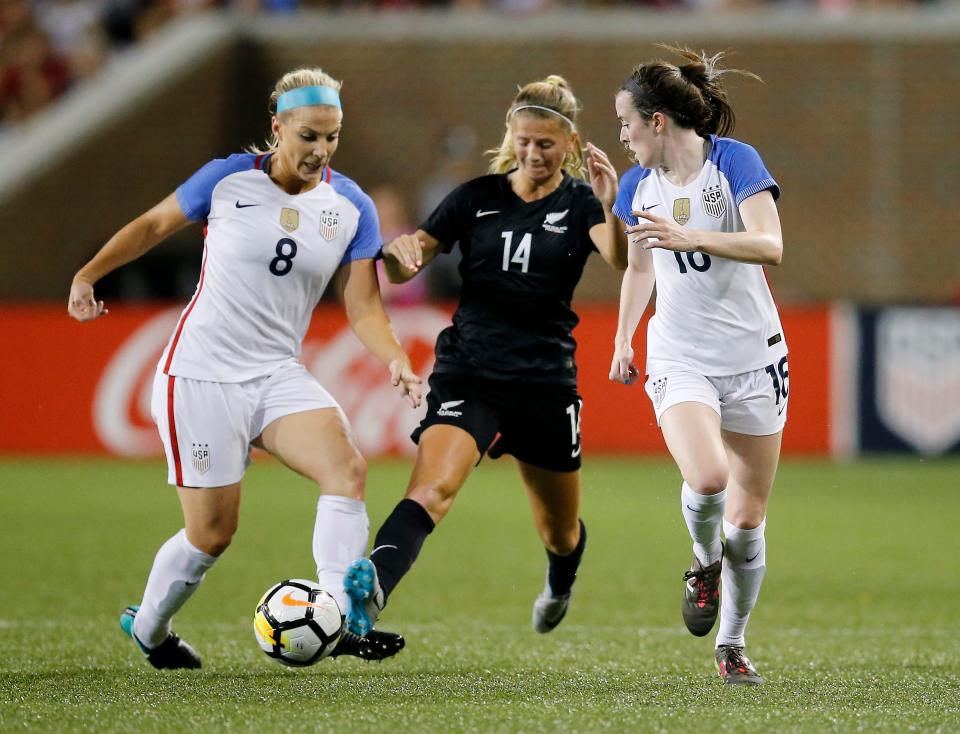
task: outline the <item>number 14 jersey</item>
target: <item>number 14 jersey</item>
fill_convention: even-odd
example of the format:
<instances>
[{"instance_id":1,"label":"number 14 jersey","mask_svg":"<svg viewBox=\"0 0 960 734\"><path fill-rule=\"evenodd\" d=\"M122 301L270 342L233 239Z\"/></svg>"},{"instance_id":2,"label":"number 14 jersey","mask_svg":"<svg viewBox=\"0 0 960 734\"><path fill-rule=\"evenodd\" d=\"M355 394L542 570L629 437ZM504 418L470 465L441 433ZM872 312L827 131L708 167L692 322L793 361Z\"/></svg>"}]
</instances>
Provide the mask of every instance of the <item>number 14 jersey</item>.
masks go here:
<instances>
[{"instance_id":1,"label":"number 14 jersey","mask_svg":"<svg viewBox=\"0 0 960 734\"><path fill-rule=\"evenodd\" d=\"M176 197L183 212L192 221L206 221L203 262L196 292L183 312L159 365L165 374L218 382L238 382L273 373L280 365L297 358L314 308L338 268L349 261L376 256L381 244L377 214L370 198L350 179L327 168L322 181L306 193L290 195L276 185L262 167L269 155L240 154L209 162L176 190Z\"/></svg>"},{"instance_id":2,"label":"number 14 jersey","mask_svg":"<svg viewBox=\"0 0 960 734\"><path fill-rule=\"evenodd\" d=\"M675 252L664 249L652 249L656 281L656 310L647 327L647 364L667 362L680 363L707 376L728 376L755 370L775 362L787 352L779 316L761 265L741 262L698 252ZM753 147L735 140L711 135L711 149L698 177L686 186L674 186L656 169L634 168L624 174L614 211L625 223L636 224L638 219L630 211L646 211L691 229L721 232L741 232L745 230L738 207L746 198L768 189L776 200L781 191Z\"/></svg>"}]
</instances>

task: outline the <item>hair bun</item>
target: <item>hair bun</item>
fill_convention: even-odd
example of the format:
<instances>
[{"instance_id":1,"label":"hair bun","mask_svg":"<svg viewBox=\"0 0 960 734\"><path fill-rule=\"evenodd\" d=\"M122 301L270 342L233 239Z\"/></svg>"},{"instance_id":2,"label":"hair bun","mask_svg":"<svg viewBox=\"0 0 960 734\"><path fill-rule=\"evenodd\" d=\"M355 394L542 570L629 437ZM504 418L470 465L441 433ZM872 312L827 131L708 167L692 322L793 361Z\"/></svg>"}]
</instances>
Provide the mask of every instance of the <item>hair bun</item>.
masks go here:
<instances>
[{"instance_id":1,"label":"hair bun","mask_svg":"<svg viewBox=\"0 0 960 734\"><path fill-rule=\"evenodd\" d=\"M544 78L544 83L563 88L570 89L570 85L562 76L556 75L549 75L545 80Z\"/></svg>"}]
</instances>

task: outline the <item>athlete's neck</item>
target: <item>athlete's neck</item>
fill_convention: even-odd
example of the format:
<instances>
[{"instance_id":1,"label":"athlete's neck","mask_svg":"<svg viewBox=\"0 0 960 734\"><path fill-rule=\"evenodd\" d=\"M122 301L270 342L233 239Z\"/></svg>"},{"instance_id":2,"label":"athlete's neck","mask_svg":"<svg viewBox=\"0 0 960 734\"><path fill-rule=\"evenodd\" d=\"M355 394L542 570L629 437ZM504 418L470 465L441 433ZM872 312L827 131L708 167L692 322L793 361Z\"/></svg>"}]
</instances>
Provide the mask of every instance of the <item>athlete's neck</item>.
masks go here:
<instances>
[{"instance_id":1,"label":"athlete's neck","mask_svg":"<svg viewBox=\"0 0 960 734\"><path fill-rule=\"evenodd\" d=\"M526 202L532 202L545 198L559 187L563 180L563 172L560 168L551 178L543 182L536 182L521 174L519 170L512 171L507 177L512 189L517 196Z\"/></svg>"},{"instance_id":2,"label":"athlete's neck","mask_svg":"<svg viewBox=\"0 0 960 734\"><path fill-rule=\"evenodd\" d=\"M273 182L285 192L291 195L295 195L305 193L315 188L319 180L315 181L305 181L297 175L288 171L282 160L275 153L267 159L264 169Z\"/></svg>"},{"instance_id":3,"label":"athlete's neck","mask_svg":"<svg viewBox=\"0 0 960 734\"><path fill-rule=\"evenodd\" d=\"M664 145L662 162L660 168L665 178L671 183L677 186L685 186L697 178L702 170L704 162L708 158L711 146L711 138L702 138L692 130L686 129L678 129L676 135L667 139Z\"/></svg>"}]
</instances>

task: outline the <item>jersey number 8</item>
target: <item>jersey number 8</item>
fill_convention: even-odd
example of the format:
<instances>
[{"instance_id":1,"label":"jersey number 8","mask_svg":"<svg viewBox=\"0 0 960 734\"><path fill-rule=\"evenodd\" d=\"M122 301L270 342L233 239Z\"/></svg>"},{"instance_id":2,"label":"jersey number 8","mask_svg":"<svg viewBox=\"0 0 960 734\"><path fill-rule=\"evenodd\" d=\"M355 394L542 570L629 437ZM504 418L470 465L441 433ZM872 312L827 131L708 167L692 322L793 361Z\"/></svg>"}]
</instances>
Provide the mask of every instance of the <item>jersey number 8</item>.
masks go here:
<instances>
[{"instance_id":1,"label":"jersey number 8","mask_svg":"<svg viewBox=\"0 0 960 734\"><path fill-rule=\"evenodd\" d=\"M293 264L293 258L296 256L298 247L296 242L289 238L282 238L277 243L275 250L277 256L270 261L269 268L270 272L276 276L283 276L287 274L292 270Z\"/></svg>"}]
</instances>

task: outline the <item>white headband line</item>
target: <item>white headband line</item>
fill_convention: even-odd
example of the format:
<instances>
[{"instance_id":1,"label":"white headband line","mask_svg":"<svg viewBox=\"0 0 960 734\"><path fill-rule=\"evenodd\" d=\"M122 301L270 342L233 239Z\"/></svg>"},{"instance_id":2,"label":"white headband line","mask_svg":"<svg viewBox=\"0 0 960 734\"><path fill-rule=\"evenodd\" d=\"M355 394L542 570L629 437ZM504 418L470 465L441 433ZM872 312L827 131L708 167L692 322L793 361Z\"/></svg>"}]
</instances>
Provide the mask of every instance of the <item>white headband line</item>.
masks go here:
<instances>
[{"instance_id":1,"label":"white headband line","mask_svg":"<svg viewBox=\"0 0 960 734\"><path fill-rule=\"evenodd\" d=\"M561 118L568 123L572 130L576 129L573 121L565 115L554 109L544 106L533 104L526 104L515 107L511 111L510 116L511 118L519 111L526 109L535 109L545 111L553 114Z\"/></svg>"}]
</instances>

